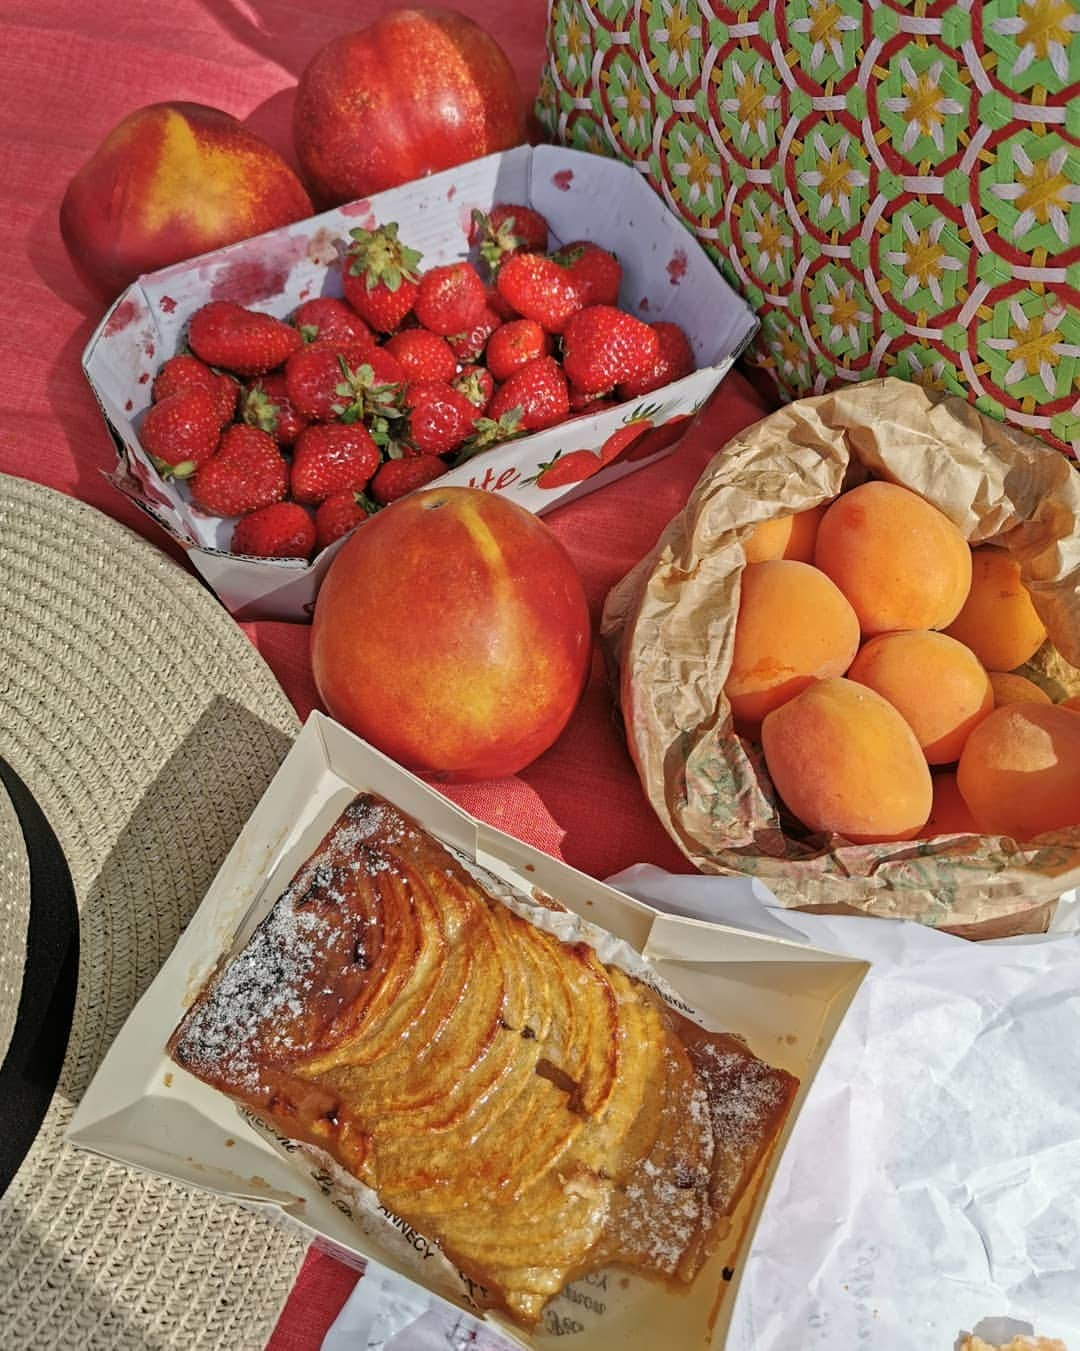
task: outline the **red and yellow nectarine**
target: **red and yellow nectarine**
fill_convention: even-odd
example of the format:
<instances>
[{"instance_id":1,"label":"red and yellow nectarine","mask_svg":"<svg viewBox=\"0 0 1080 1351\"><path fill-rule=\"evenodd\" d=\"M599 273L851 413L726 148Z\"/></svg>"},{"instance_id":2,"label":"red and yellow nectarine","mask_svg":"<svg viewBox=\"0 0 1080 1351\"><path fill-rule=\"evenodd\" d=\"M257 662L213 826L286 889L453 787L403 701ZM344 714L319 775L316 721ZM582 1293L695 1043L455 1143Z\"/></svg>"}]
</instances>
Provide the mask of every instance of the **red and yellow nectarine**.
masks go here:
<instances>
[{"instance_id":1,"label":"red and yellow nectarine","mask_svg":"<svg viewBox=\"0 0 1080 1351\"><path fill-rule=\"evenodd\" d=\"M135 110L111 131L86 164L71 179L60 208L60 229L71 260L86 286L109 300L142 274L310 216L313 207L299 179L277 152L228 114L217 109L193 103L162 103Z\"/></svg>"},{"instance_id":2,"label":"red and yellow nectarine","mask_svg":"<svg viewBox=\"0 0 1080 1351\"><path fill-rule=\"evenodd\" d=\"M468 780L503 777L524 767L556 740L572 714L588 675L591 649L589 612L581 582L560 541L541 520L508 499L471 488L432 488L412 493L358 527L330 566L317 599L312 636L312 667L320 694L331 715L411 770L445 779Z\"/></svg>"},{"instance_id":3,"label":"red and yellow nectarine","mask_svg":"<svg viewBox=\"0 0 1080 1351\"><path fill-rule=\"evenodd\" d=\"M474 21L454 10L434 9L392 9L365 29L340 36L318 52L300 76L294 110L294 144L304 175L322 206L338 205L521 143L525 138L521 94L511 65L497 42Z\"/></svg>"}]
</instances>

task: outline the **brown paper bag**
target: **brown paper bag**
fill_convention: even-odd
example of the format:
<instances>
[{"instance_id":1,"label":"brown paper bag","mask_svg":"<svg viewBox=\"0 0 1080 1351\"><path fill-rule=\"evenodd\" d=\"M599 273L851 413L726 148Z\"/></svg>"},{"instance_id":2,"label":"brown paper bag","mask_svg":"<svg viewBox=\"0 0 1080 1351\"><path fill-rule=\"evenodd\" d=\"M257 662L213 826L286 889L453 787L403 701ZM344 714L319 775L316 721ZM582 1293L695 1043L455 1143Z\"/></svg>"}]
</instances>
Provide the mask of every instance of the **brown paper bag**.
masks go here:
<instances>
[{"instance_id":1,"label":"brown paper bag","mask_svg":"<svg viewBox=\"0 0 1080 1351\"><path fill-rule=\"evenodd\" d=\"M1022 846L1005 837L955 836L878 845L852 845L840 838L785 832L759 748L735 735L723 687L729 670L744 558L742 543L757 523L827 502L872 475L909 487L944 512L974 546L991 540L1015 557L1050 638L1026 673L1059 699L1080 689L1080 472L1058 452L979 413L962 400L894 379L882 379L793 403L742 432L716 455L655 547L608 595L601 634L615 671L627 739L647 795L664 825L691 862L704 872L750 874L760 878L786 906L913 919L975 938L1045 929L1059 894L1080 883L1080 828L1054 833Z\"/></svg>"}]
</instances>

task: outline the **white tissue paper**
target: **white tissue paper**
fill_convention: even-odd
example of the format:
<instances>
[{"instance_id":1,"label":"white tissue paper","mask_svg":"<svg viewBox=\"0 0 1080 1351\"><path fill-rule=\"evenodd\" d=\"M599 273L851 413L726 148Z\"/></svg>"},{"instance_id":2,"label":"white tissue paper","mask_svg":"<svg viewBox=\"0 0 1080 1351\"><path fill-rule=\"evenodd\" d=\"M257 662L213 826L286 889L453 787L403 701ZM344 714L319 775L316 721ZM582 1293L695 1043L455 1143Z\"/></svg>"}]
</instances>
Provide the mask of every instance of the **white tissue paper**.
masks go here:
<instances>
[{"instance_id":1,"label":"white tissue paper","mask_svg":"<svg viewBox=\"0 0 1080 1351\"><path fill-rule=\"evenodd\" d=\"M1075 892L1062 900L1049 933L974 944L910 922L807 914L781 909L761 884L747 879L671 875L640 865L609 879L617 888L668 911L809 943L873 962L819 1073L781 1162L745 1272L725 1351L951 1351L964 1331L996 1340L1034 1331L1080 1351L1080 903ZM446 1312L419 1288L371 1263L323 1343L322 1351L499 1351L509 1345L475 1319Z\"/></svg>"}]
</instances>

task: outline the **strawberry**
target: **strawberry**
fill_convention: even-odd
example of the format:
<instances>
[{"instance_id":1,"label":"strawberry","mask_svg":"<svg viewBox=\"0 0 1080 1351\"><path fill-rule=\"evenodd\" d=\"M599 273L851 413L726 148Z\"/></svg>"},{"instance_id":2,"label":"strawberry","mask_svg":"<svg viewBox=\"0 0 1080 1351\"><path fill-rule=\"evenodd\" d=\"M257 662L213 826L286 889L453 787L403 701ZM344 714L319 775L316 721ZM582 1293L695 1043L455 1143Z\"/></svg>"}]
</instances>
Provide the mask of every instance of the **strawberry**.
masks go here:
<instances>
[{"instance_id":1,"label":"strawberry","mask_svg":"<svg viewBox=\"0 0 1080 1351\"><path fill-rule=\"evenodd\" d=\"M321 550L345 535L375 511L375 505L364 493L348 489L330 494L316 509L315 520L317 549Z\"/></svg>"},{"instance_id":2,"label":"strawberry","mask_svg":"<svg viewBox=\"0 0 1080 1351\"><path fill-rule=\"evenodd\" d=\"M569 319L563 337L563 367L567 377L578 389L599 395L606 394L618 384L628 382L651 370L659 354L659 337L652 328L635 317L611 306L599 305L583 309Z\"/></svg>"},{"instance_id":3,"label":"strawberry","mask_svg":"<svg viewBox=\"0 0 1080 1351\"><path fill-rule=\"evenodd\" d=\"M418 289L417 267L422 257L421 253L402 244L398 239L398 224L392 223L371 230L356 228L350 231L352 241L344 259L342 278L345 299L374 330L386 333L395 331L412 310Z\"/></svg>"},{"instance_id":4,"label":"strawberry","mask_svg":"<svg viewBox=\"0 0 1080 1351\"><path fill-rule=\"evenodd\" d=\"M284 373L273 373L259 378L247 387L241 400L240 415L243 422L267 432L274 437L279 446L287 448L292 446L307 420L295 407L289 397Z\"/></svg>"},{"instance_id":5,"label":"strawberry","mask_svg":"<svg viewBox=\"0 0 1080 1351\"><path fill-rule=\"evenodd\" d=\"M490 285L487 289L487 306L497 316L500 321L506 321L520 316L511 304L500 293L496 285Z\"/></svg>"},{"instance_id":6,"label":"strawberry","mask_svg":"<svg viewBox=\"0 0 1080 1351\"><path fill-rule=\"evenodd\" d=\"M376 349L359 344L342 344L334 342L317 342L303 347L289 358L284 371L285 386L290 403L305 419L315 421L330 421L341 414L352 402L349 388L340 388L369 358Z\"/></svg>"},{"instance_id":7,"label":"strawberry","mask_svg":"<svg viewBox=\"0 0 1080 1351\"><path fill-rule=\"evenodd\" d=\"M378 504L385 505L430 482L446 472L447 465L436 456L423 455L418 457L385 461L379 468L370 483L371 495Z\"/></svg>"},{"instance_id":8,"label":"strawberry","mask_svg":"<svg viewBox=\"0 0 1080 1351\"><path fill-rule=\"evenodd\" d=\"M618 391L620 399L631 399L654 391L691 373L695 368L693 351L683 330L673 323L661 321L649 325L657 335L659 342L658 356L650 369L627 381L620 383Z\"/></svg>"},{"instance_id":9,"label":"strawberry","mask_svg":"<svg viewBox=\"0 0 1080 1351\"><path fill-rule=\"evenodd\" d=\"M496 283L499 294L521 315L534 320L550 333L562 333L570 317L581 309L582 301L568 270L550 258L536 253L514 253L507 257L498 272Z\"/></svg>"},{"instance_id":10,"label":"strawberry","mask_svg":"<svg viewBox=\"0 0 1080 1351\"><path fill-rule=\"evenodd\" d=\"M321 296L309 300L300 305L293 315L292 322L300 332L305 342L321 341L373 346L374 338L371 331L358 314L342 300L331 296Z\"/></svg>"},{"instance_id":11,"label":"strawberry","mask_svg":"<svg viewBox=\"0 0 1080 1351\"><path fill-rule=\"evenodd\" d=\"M586 391L582 391L573 385L569 386L569 403L571 414L575 416L580 416L597 412L614 405L614 399L609 396L598 396Z\"/></svg>"},{"instance_id":12,"label":"strawberry","mask_svg":"<svg viewBox=\"0 0 1080 1351\"><path fill-rule=\"evenodd\" d=\"M265 506L243 517L233 529L229 552L256 557L310 558L316 543L316 527L308 513L295 502L286 501Z\"/></svg>"},{"instance_id":13,"label":"strawberry","mask_svg":"<svg viewBox=\"0 0 1080 1351\"><path fill-rule=\"evenodd\" d=\"M457 377L450 382L453 388L465 395L480 413L485 412L494 393L495 385L494 379L490 372L480 365L470 365L462 368Z\"/></svg>"},{"instance_id":14,"label":"strawberry","mask_svg":"<svg viewBox=\"0 0 1080 1351\"><path fill-rule=\"evenodd\" d=\"M408 443L421 454L438 456L459 449L472 430L477 410L466 396L445 382L423 382L410 385L406 391L405 402L409 410Z\"/></svg>"},{"instance_id":15,"label":"strawberry","mask_svg":"<svg viewBox=\"0 0 1080 1351\"><path fill-rule=\"evenodd\" d=\"M576 241L561 248L553 256L555 260L567 268L571 280L580 294L583 307L600 304L617 305L623 270L615 255L588 241Z\"/></svg>"},{"instance_id":16,"label":"strawberry","mask_svg":"<svg viewBox=\"0 0 1080 1351\"><path fill-rule=\"evenodd\" d=\"M501 316L487 302L479 318L471 328L461 333L449 335L446 340L458 361L469 362L478 360L484 352L488 339L503 321Z\"/></svg>"},{"instance_id":17,"label":"strawberry","mask_svg":"<svg viewBox=\"0 0 1080 1351\"><path fill-rule=\"evenodd\" d=\"M212 393L200 388L188 388L169 395L147 409L139 429L139 437L143 448L163 478L188 478L215 454L221 432L220 411Z\"/></svg>"},{"instance_id":18,"label":"strawberry","mask_svg":"<svg viewBox=\"0 0 1080 1351\"><path fill-rule=\"evenodd\" d=\"M486 288L477 271L467 261L432 268L421 277L414 307L414 313L421 324L432 332L443 336L467 332L478 322L486 306Z\"/></svg>"},{"instance_id":19,"label":"strawberry","mask_svg":"<svg viewBox=\"0 0 1080 1351\"><path fill-rule=\"evenodd\" d=\"M476 455L493 446L525 434L527 429L522 425L522 407L516 406L496 417L482 416L475 419L472 433L452 462L455 467L464 463Z\"/></svg>"},{"instance_id":20,"label":"strawberry","mask_svg":"<svg viewBox=\"0 0 1080 1351\"><path fill-rule=\"evenodd\" d=\"M519 251L546 252L549 229L547 220L538 212L524 205L501 203L493 206L487 215L477 210L473 210L470 242L479 245L479 251L494 273L507 255Z\"/></svg>"},{"instance_id":21,"label":"strawberry","mask_svg":"<svg viewBox=\"0 0 1080 1351\"><path fill-rule=\"evenodd\" d=\"M366 428L359 423L347 424L315 424L305 428L296 442L292 470L293 496L297 502L317 505L334 493L348 489L363 490L380 463L379 448Z\"/></svg>"},{"instance_id":22,"label":"strawberry","mask_svg":"<svg viewBox=\"0 0 1080 1351\"><path fill-rule=\"evenodd\" d=\"M513 410L519 410L519 429L530 433L551 426L565 419L569 411L567 382L557 362L551 356L542 356L515 370L496 391L488 411L490 418L497 421Z\"/></svg>"},{"instance_id":23,"label":"strawberry","mask_svg":"<svg viewBox=\"0 0 1080 1351\"><path fill-rule=\"evenodd\" d=\"M388 339L383 350L393 356L401 366L409 382L433 380L448 381L457 373L457 358L446 339L421 328L401 331Z\"/></svg>"},{"instance_id":24,"label":"strawberry","mask_svg":"<svg viewBox=\"0 0 1080 1351\"><path fill-rule=\"evenodd\" d=\"M284 363L290 354L302 345L303 339L297 330L272 315L247 309L230 301L211 301L196 312L189 322L188 341L193 353L209 365L223 367L236 374L249 376L264 374Z\"/></svg>"},{"instance_id":25,"label":"strawberry","mask_svg":"<svg viewBox=\"0 0 1080 1351\"><path fill-rule=\"evenodd\" d=\"M485 356L486 366L497 381L504 381L516 370L530 361L548 354L551 349L551 338L536 321L531 319L518 319L502 324L489 338Z\"/></svg>"},{"instance_id":26,"label":"strawberry","mask_svg":"<svg viewBox=\"0 0 1080 1351\"><path fill-rule=\"evenodd\" d=\"M197 471L191 482L191 495L194 505L207 514L226 517L239 516L283 500L287 496L289 479L288 467L273 438L263 430L236 423L223 434L217 454Z\"/></svg>"},{"instance_id":27,"label":"strawberry","mask_svg":"<svg viewBox=\"0 0 1080 1351\"><path fill-rule=\"evenodd\" d=\"M153 402L159 402L170 395L191 388L200 388L211 394L219 408L220 422L222 426L231 420L234 414L239 390L236 381L226 374L213 371L196 357L188 353L181 353L163 362L153 383L151 394Z\"/></svg>"}]
</instances>

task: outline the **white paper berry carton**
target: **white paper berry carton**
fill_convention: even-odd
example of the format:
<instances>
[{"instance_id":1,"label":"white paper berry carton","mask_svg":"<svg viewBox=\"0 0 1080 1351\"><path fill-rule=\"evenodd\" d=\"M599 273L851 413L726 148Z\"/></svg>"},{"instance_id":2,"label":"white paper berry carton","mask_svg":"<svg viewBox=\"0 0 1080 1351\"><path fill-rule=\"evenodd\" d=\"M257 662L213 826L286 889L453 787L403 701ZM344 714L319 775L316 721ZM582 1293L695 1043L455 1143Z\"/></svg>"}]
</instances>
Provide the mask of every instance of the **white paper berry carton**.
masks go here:
<instances>
[{"instance_id":1,"label":"white paper berry carton","mask_svg":"<svg viewBox=\"0 0 1080 1351\"><path fill-rule=\"evenodd\" d=\"M422 251L424 268L470 258L471 212L502 202L524 203L538 209L550 222L553 246L585 237L616 253L624 271L619 304L647 321L666 320L681 325L691 342L699 369L647 396L495 447L443 475L440 484L472 486L505 494L537 514L597 488L671 452L682 425L708 398L753 334L758 322L692 237L631 166L563 148L524 146L419 180L143 277L116 299L84 350L83 367L117 446L120 461L112 481L189 551L193 564L231 612L240 616L306 620L335 547L325 550L312 561L252 559L228 553L234 521L203 515L192 507L187 486L161 480L138 443L138 429L158 367L181 347L190 315L211 299L228 299L285 318L309 297L341 294L339 253L350 229L398 221L402 240ZM580 448L597 454L593 472L570 480L565 470L544 476L544 467ZM610 437L635 420L643 432L606 465L601 452Z\"/></svg>"}]
</instances>

